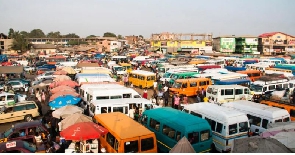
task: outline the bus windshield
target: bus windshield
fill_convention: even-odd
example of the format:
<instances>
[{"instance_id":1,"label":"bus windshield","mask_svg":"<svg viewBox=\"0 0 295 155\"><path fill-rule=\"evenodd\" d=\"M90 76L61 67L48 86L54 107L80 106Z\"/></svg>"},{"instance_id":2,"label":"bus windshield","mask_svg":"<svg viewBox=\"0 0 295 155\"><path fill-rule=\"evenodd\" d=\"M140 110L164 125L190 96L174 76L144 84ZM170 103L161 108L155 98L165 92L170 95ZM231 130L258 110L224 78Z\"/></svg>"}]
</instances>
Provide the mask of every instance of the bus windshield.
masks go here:
<instances>
[{"instance_id":1,"label":"bus windshield","mask_svg":"<svg viewBox=\"0 0 295 155\"><path fill-rule=\"evenodd\" d=\"M181 88L182 84L183 83L177 82L175 82L172 87L173 88Z\"/></svg>"},{"instance_id":2,"label":"bus windshield","mask_svg":"<svg viewBox=\"0 0 295 155\"><path fill-rule=\"evenodd\" d=\"M260 92L262 92L263 86L257 85L250 85L250 87L251 91Z\"/></svg>"},{"instance_id":3,"label":"bus windshield","mask_svg":"<svg viewBox=\"0 0 295 155\"><path fill-rule=\"evenodd\" d=\"M170 78L171 74L172 73L165 73L163 76L163 78Z\"/></svg>"}]
</instances>

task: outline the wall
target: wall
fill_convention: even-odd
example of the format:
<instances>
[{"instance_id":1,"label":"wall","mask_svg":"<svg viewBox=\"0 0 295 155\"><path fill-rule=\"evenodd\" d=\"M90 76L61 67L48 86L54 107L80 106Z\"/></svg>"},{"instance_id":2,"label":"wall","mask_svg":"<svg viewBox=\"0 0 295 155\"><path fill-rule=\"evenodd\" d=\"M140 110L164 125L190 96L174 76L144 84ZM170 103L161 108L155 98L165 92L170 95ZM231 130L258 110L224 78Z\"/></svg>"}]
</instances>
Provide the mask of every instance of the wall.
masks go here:
<instances>
[{"instance_id":1,"label":"wall","mask_svg":"<svg viewBox=\"0 0 295 155\"><path fill-rule=\"evenodd\" d=\"M220 45L221 45L220 50L220 52L227 52L225 53L230 52L235 52L235 38L221 38Z\"/></svg>"},{"instance_id":2,"label":"wall","mask_svg":"<svg viewBox=\"0 0 295 155\"><path fill-rule=\"evenodd\" d=\"M121 42L117 41L110 41L110 52L112 52L116 50L119 50L121 47Z\"/></svg>"},{"instance_id":3,"label":"wall","mask_svg":"<svg viewBox=\"0 0 295 155\"><path fill-rule=\"evenodd\" d=\"M13 40L14 39L0 39L0 49L5 50L5 51L9 49L12 44Z\"/></svg>"},{"instance_id":4,"label":"wall","mask_svg":"<svg viewBox=\"0 0 295 155\"><path fill-rule=\"evenodd\" d=\"M248 45L258 45L258 38L245 38L245 44Z\"/></svg>"}]
</instances>

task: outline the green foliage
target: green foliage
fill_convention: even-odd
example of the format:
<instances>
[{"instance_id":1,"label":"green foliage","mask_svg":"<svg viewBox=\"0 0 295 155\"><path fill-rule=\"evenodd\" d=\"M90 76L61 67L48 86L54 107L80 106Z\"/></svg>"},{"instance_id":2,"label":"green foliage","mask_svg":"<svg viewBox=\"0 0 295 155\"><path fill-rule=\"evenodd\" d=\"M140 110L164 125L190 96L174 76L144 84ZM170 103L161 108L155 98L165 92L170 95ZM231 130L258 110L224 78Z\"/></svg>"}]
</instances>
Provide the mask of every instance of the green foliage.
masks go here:
<instances>
[{"instance_id":1,"label":"green foliage","mask_svg":"<svg viewBox=\"0 0 295 155\"><path fill-rule=\"evenodd\" d=\"M65 38L81 38L79 36L74 33L69 33L69 34L62 36Z\"/></svg>"},{"instance_id":2,"label":"green foliage","mask_svg":"<svg viewBox=\"0 0 295 155\"><path fill-rule=\"evenodd\" d=\"M93 35L90 35L85 38L95 38L97 36Z\"/></svg>"},{"instance_id":3,"label":"green foliage","mask_svg":"<svg viewBox=\"0 0 295 155\"><path fill-rule=\"evenodd\" d=\"M16 31L12 34L11 35L13 36L13 40L12 44L10 48L14 50L19 50L23 52L24 51L28 50L28 44L27 40L26 40L24 35L23 35L18 31Z\"/></svg>"},{"instance_id":4,"label":"green foliage","mask_svg":"<svg viewBox=\"0 0 295 155\"><path fill-rule=\"evenodd\" d=\"M55 32L50 32L47 34L47 38L62 38L62 36L59 31Z\"/></svg>"},{"instance_id":5,"label":"green foliage","mask_svg":"<svg viewBox=\"0 0 295 155\"><path fill-rule=\"evenodd\" d=\"M68 43L68 45L76 45L85 44L89 44L87 42L83 41L74 40L70 40Z\"/></svg>"},{"instance_id":6,"label":"green foliage","mask_svg":"<svg viewBox=\"0 0 295 155\"><path fill-rule=\"evenodd\" d=\"M138 36L143 39L145 38L141 35Z\"/></svg>"},{"instance_id":7,"label":"green foliage","mask_svg":"<svg viewBox=\"0 0 295 155\"><path fill-rule=\"evenodd\" d=\"M34 38L45 38L46 36L42 30L40 29L33 29L30 33L29 37Z\"/></svg>"},{"instance_id":8,"label":"green foliage","mask_svg":"<svg viewBox=\"0 0 295 155\"><path fill-rule=\"evenodd\" d=\"M13 39L14 35L13 37L14 31L12 28L10 28L8 34L8 38L9 38Z\"/></svg>"},{"instance_id":9,"label":"green foliage","mask_svg":"<svg viewBox=\"0 0 295 155\"><path fill-rule=\"evenodd\" d=\"M113 33L109 32L105 32L107 33L104 33L103 37L118 37Z\"/></svg>"},{"instance_id":10,"label":"green foliage","mask_svg":"<svg viewBox=\"0 0 295 155\"><path fill-rule=\"evenodd\" d=\"M118 39L123 39L123 36L119 34L118 37Z\"/></svg>"}]
</instances>

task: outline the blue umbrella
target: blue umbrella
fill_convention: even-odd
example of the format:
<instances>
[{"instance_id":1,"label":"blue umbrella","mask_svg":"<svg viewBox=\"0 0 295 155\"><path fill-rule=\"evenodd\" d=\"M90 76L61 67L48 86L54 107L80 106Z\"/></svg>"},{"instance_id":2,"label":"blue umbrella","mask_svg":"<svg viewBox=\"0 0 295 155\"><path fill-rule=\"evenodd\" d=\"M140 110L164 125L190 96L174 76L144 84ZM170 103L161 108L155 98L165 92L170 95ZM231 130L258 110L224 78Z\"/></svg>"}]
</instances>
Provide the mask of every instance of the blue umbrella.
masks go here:
<instances>
[{"instance_id":1,"label":"blue umbrella","mask_svg":"<svg viewBox=\"0 0 295 155\"><path fill-rule=\"evenodd\" d=\"M73 95L64 95L66 96L62 96L58 97L52 101L50 103L49 101L49 106L52 108L60 108L67 105L74 105L80 102L81 98L72 96Z\"/></svg>"}]
</instances>

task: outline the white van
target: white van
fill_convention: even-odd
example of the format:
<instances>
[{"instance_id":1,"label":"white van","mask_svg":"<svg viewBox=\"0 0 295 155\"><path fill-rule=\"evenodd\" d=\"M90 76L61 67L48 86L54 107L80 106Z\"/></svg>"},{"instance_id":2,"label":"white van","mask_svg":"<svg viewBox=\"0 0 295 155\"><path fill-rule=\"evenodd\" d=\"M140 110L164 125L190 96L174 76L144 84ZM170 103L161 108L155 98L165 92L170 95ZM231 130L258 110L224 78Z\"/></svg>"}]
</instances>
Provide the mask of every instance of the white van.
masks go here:
<instances>
[{"instance_id":1,"label":"white van","mask_svg":"<svg viewBox=\"0 0 295 155\"><path fill-rule=\"evenodd\" d=\"M105 113L116 112L118 111L124 113L129 116L130 116L129 110L133 108L132 106L135 105L139 108L139 114L140 114L146 110L148 110L154 108L154 104L149 100L142 98L120 98L122 99L118 99L108 100L110 99L98 100L94 101L90 104L89 113L92 118L95 115Z\"/></svg>"},{"instance_id":2,"label":"white van","mask_svg":"<svg viewBox=\"0 0 295 155\"><path fill-rule=\"evenodd\" d=\"M3 93L0 94L0 106L4 106L5 105L6 106L7 105L11 106L9 105L14 105L15 103L15 94L3 92Z\"/></svg>"},{"instance_id":3,"label":"white van","mask_svg":"<svg viewBox=\"0 0 295 155\"><path fill-rule=\"evenodd\" d=\"M249 122L247 116L243 113L234 109L220 106L216 104L210 103L193 103L195 104L184 105L183 110L184 111L193 115L207 120L212 129L213 137L212 135L214 145L213 149L215 148L217 151L222 152L229 152L232 150L233 142L236 139L244 138L248 137L249 126Z\"/></svg>"},{"instance_id":4,"label":"white van","mask_svg":"<svg viewBox=\"0 0 295 155\"><path fill-rule=\"evenodd\" d=\"M214 101L222 104L223 103L229 102L237 100L249 100L249 102L252 98L252 95L250 94L250 90L248 87L237 85L209 85L207 88L206 92L206 96L207 98L211 98Z\"/></svg>"},{"instance_id":5,"label":"white van","mask_svg":"<svg viewBox=\"0 0 295 155\"><path fill-rule=\"evenodd\" d=\"M77 79L76 80L79 85L87 83L102 82L116 82L115 79L114 79L110 77L105 76L101 76L93 77L90 76L86 77L80 77Z\"/></svg>"},{"instance_id":6,"label":"white van","mask_svg":"<svg viewBox=\"0 0 295 155\"><path fill-rule=\"evenodd\" d=\"M81 85L81 87L79 89L79 93L81 97L84 101L87 101L87 96L89 89L93 88L97 89L108 88L126 88L123 85L110 83L111 84L95 84L88 83Z\"/></svg>"},{"instance_id":7,"label":"white van","mask_svg":"<svg viewBox=\"0 0 295 155\"><path fill-rule=\"evenodd\" d=\"M89 104L94 101L97 100L113 99L128 98L142 98L140 94L133 89L132 88L128 88L124 87L125 88L104 88L100 89L94 88L90 88L88 93L87 96L87 103Z\"/></svg>"},{"instance_id":8,"label":"white van","mask_svg":"<svg viewBox=\"0 0 295 155\"><path fill-rule=\"evenodd\" d=\"M255 132L260 133L264 132L267 128L267 124L269 123L284 122L290 122L290 115L287 110L269 106L262 104L244 100L242 101L236 101L228 103L222 104L222 106L227 107L229 107L244 113L247 115L251 127L250 128L251 132Z\"/></svg>"}]
</instances>

